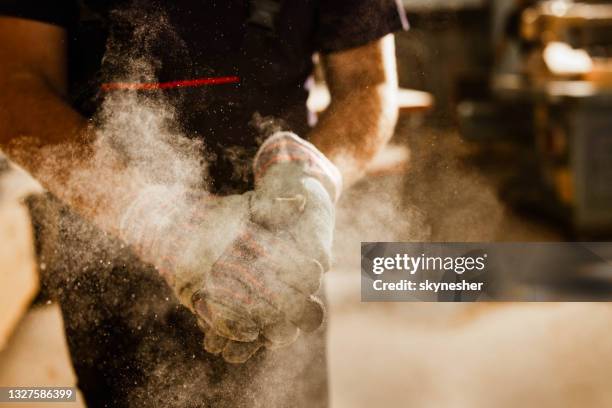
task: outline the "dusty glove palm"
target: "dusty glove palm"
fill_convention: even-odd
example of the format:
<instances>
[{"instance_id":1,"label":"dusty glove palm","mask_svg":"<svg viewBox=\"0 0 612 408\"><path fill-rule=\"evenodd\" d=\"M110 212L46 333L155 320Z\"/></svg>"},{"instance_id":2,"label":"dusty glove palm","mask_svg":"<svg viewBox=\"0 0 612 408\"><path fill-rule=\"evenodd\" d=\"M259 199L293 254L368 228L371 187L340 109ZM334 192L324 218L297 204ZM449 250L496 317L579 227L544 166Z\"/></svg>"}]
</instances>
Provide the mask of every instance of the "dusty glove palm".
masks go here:
<instances>
[{"instance_id":1,"label":"dusty glove palm","mask_svg":"<svg viewBox=\"0 0 612 408\"><path fill-rule=\"evenodd\" d=\"M208 330L206 337L210 340L219 335L229 340L222 351L227 360L239 362L244 356L241 344L258 339L260 335L267 336L271 342L284 343L291 334L282 329L295 325L307 328L320 324L316 321L322 319L319 306L296 288L293 274L295 270L309 271L309 277L321 274L319 264L298 250L249 220L250 193L225 197L213 197L206 195L191 195L173 192L161 187L152 187L143 191L126 212L121 223L120 235L128 243L132 244L142 259L156 265L175 292L180 302L196 314L202 326ZM300 285L317 286L319 281L304 282Z\"/></svg>"}]
</instances>

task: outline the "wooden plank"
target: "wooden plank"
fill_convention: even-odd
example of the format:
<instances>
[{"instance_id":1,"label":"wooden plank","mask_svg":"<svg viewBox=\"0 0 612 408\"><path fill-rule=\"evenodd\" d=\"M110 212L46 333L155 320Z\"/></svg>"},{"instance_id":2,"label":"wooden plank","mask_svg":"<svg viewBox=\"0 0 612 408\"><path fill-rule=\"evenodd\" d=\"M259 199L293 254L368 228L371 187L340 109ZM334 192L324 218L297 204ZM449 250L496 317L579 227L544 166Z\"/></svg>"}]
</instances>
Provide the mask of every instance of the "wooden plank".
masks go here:
<instances>
[{"instance_id":1,"label":"wooden plank","mask_svg":"<svg viewBox=\"0 0 612 408\"><path fill-rule=\"evenodd\" d=\"M409 169L410 150L405 146L397 144L388 144L377 154L369 165L366 172L368 176L380 176L390 174L400 174L405 172Z\"/></svg>"},{"instance_id":2,"label":"wooden plank","mask_svg":"<svg viewBox=\"0 0 612 408\"><path fill-rule=\"evenodd\" d=\"M434 105L434 101L433 97L430 93L411 89L400 88L398 92L398 106L401 113L423 112L431 109Z\"/></svg>"},{"instance_id":3,"label":"wooden plank","mask_svg":"<svg viewBox=\"0 0 612 408\"><path fill-rule=\"evenodd\" d=\"M43 188L24 171L14 164L10 164L0 152L0 211L0 351L2 349L20 318L26 311L31 301L37 292L39 283L34 250L32 227L28 210L23 203L23 199L31 194L40 193Z\"/></svg>"},{"instance_id":4,"label":"wooden plank","mask_svg":"<svg viewBox=\"0 0 612 408\"><path fill-rule=\"evenodd\" d=\"M53 304L37 307L28 312L19 325L5 348L0 354L0 386L27 387L75 387L76 379L70 360L69 354L64 334L62 317L58 306ZM77 392L77 402L64 402L25 404L29 407L70 408L85 408L81 395ZM24 403L0 403L0 407L24 407Z\"/></svg>"},{"instance_id":5,"label":"wooden plank","mask_svg":"<svg viewBox=\"0 0 612 408\"><path fill-rule=\"evenodd\" d=\"M12 331L21 317L26 311L38 289L38 277L35 263L32 228L28 212L24 206L15 201L2 201L0 203L0 335L0 351L4 347Z\"/></svg>"},{"instance_id":6,"label":"wooden plank","mask_svg":"<svg viewBox=\"0 0 612 408\"><path fill-rule=\"evenodd\" d=\"M431 109L434 103L432 94L426 92L410 89L402 88L398 90L398 107L401 114L427 111ZM324 111L329 105L331 98L329 91L326 85L322 83L317 83L310 91L309 97L307 103L309 110L313 112L320 113Z\"/></svg>"}]
</instances>

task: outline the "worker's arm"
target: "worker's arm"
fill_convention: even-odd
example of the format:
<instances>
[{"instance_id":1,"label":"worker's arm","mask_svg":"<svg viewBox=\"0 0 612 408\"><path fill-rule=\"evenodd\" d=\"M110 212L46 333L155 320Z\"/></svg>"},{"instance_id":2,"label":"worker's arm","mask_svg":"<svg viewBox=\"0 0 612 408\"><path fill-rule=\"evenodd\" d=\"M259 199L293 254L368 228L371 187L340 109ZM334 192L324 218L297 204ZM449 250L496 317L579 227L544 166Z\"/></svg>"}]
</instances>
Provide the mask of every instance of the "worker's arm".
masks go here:
<instances>
[{"instance_id":1,"label":"worker's arm","mask_svg":"<svg viewBox=\"0 0 612 408\"><path fill-rule=\"evenodd\" d=\"M311 144L288 132L278 132L263 143L255 159L255 198L250 205L253 220L271 230L289 233L303 251L320 262L325 271L331 266L335 205L343 187L352 184L362 176L371 160L392 136L397 117L397 83L393 35L387 35L382 39L358 48L326 55L323 59L327 81L332 98L331 103L310 135Z\"/></svg>"},{"instance_id":2,"label":"worker's arm","mask_svg":"<svg viewBox=\"0 0 612 408\"><path fill-rule=\"evenodd\" d=\"M390 34L379 40L357 48L323 55L322 60L327 83L331 94L331 102L310 135L310 141L338 167L343 176L344 186L350 186L362 176L371 160L392 136L397 118L397 77L393 34Z\"/></svg>"},{"instance_id":3,"label":"worker's arm","mask_svg":"<svg viewBox=\"0 0 612 408\"><path fill-rule=\"evenodd\" d=\"M123 208L116 208L130 199L120 200L123 186L127 189L124 175L110 156L104 164L106 171L100 168L101 163L91 164L93 136L86 119L69 106L65 99L67 91L67 42L65 30L57 26L24 19L0 17L0 147L10 158L28 171L47 189L87 218L96 220L98 225L109 230L118 225L118 217ZM102 170L105 177L100 177Z\"/></svg>"}]
</instances>

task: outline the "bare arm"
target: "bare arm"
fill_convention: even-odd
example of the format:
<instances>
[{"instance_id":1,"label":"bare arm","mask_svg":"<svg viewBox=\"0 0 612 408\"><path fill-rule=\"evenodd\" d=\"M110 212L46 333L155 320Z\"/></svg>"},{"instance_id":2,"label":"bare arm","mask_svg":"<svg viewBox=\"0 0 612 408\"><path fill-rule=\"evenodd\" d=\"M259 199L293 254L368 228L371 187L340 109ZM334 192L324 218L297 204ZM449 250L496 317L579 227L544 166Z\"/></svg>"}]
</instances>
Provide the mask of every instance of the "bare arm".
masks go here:
<instances>
[{"instance_id":1,"label":"bare arm","mask_svg":"<svg viewBox=\"0 0 612 408\"><path fill-rule=\"evenodd\" d=\"M393 35L389 34L381 39L361 47L324 56L322 60L331 96L330 106L322 115L319 122L310 135L310 139L340 170L344 178L345 186L351 185L361 177L372 159L391 137L397 120L397 78Z\"/></svg>"},{"instance_id":2,"label":"bare arm","mask_svg":"<svg viewBox=\"0 0 612 408\"><path fill-rule=\"evenodd\" d=\"M64 30L55 26L28 20L1 17L0 22L0 147L10 158L32 174L44 187L85 216L96 221L98 225L106 229L112 229L116 227L121 209L115 203L120 202L115 196L128 193L114 190L112 201L109 186L126 186L113 178L121 176L117 162L109 158L106 171L95 167L90 161L92 157L93 132L89 128L87 120L70 107L64 99L67 91L66 34ZM80 182L74 182L76 172Z\"/></svg>"}]
</instances>

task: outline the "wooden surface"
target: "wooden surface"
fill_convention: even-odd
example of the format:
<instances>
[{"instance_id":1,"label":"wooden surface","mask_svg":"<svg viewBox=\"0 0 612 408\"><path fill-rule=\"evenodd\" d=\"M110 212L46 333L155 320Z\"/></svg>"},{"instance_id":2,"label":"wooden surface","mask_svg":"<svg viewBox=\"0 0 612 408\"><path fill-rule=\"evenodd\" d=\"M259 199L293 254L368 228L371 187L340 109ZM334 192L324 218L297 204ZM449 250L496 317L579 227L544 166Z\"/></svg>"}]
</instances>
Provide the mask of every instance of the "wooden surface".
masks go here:
<instances>
[{"instance_id":1,"label":"wooden surface","mask_svg":"<svg viewBox=\"0 0 612 408\"><path fill-rule=\"evenodd\" d=\"M411 89L400 88L398 92L398 106L401 114L406 113L428 111L433 107L434 103L433 97L430 93Z\"/></svg>"},{"instance_id":2,"label":"wooden surface","mask_svg":"<svg viewBox=\"0 0 612 408\"><path fill-rule=\"evenodd\" d=\"M25 387L29 386L46 387L74 387L76 383L76 378L71 365L63 328L63 323L58 305L46 305L30 310L22 320L5 348L0 354L0 386L17 386ZM77 392L77 401L62 403L0 403L0 407L18 407L81 408L85 406L80 395Z\"/></svg>"},{"instance_id":3,"label":"wooden surface","mask_svg":"<svg viewBox=\"0 0 612 408\"><path fill-rule=\"evenodd\" d=\"M20 201L26 193L33 190L34 186L28 176L20 172L11 170L0 176L0 320L0 350L4 347L11 333L21 317L26 311L38 288L38 276L35 262L32 227L27 209Z\"/></svg>"},{"instance_id":4,"label":"wooden surface","mask_svg":"<svg viewBox=\"0 0 612 408\"><path fill-rule=\"evenodd\" d=\"M426 92L403 88L398 90L398 106L401 114L427 111L432 108L434 103L432 95ZM309 110L313 112L320 113L324 111L328 107L331 100L328 88L325 84L318 83L310 90L310 94L307 103Z\"/></svg>"},{"instance_id":5,"label":"wooden surface","mask_svg":"<svg viewBox=\"0 0 612 408\"><path fill-rule=\"evenodd\" d=\"M409 149L405 146L397 144L388 144L377 154L369 165L367 171L367 176L379 176L394 173L403 173L408 169L410 156Z\"/></svg>"}]
</instances>

